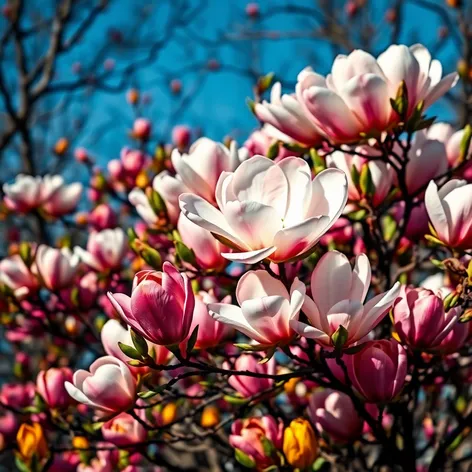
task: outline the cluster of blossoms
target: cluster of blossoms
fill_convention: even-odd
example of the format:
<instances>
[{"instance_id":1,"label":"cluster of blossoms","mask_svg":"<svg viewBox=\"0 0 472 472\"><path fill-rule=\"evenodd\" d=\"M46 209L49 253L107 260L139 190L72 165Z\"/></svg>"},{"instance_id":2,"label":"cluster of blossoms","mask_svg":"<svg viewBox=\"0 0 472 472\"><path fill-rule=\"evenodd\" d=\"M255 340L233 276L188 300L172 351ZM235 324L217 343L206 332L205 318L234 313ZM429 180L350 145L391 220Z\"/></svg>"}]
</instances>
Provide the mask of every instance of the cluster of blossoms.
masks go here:
<instances>
[{"instance_id":1,"label":"cluster of blossoms","mask_svg":"<svg viewBox=\"0 0 472 472\"><path fill-rule=\"evenodd\" d=\"M188 127L174 129L174 145L159 146L151 153L152 127L148 119L137 118L130 133L133 143L101 170L86 149L76 149L75 156L90 172L88 195L91 211L75 214L76 234L53 245L52 240L11 242L9 255L0 261L0 308L5 336L15 354L15 380L0 387L0 444L15 448L16 463L25 470L92 471L184 470L193 454L206 467L230 465L260 471L329 470L329 464L362 464L366 469L384 465L409 472L430 462L432 471L454 464L463 450L449 447L470 430L470 382L472 294L472 218L471 127L456 131L447 123L432 123L423 112L456 84L456 73L442 77L441 64L422 46L391 46L376 59L361 50L337 57L327 78L308 68L300 72L294 94L281 94L281 84L273 84L270 102L262 101L252 107L262 124L239 149L235 142L219 143L203 137L192 142ZM64 217L76 209L82 185L65 185L60 176L18 176L13 184L4 184L4 204L9 210L42 219L50 216L70 224ZM458 399L452 418L444 419L452 390ZM41 346L41 359L32 355Z\"/></svg>"}]
</instances>

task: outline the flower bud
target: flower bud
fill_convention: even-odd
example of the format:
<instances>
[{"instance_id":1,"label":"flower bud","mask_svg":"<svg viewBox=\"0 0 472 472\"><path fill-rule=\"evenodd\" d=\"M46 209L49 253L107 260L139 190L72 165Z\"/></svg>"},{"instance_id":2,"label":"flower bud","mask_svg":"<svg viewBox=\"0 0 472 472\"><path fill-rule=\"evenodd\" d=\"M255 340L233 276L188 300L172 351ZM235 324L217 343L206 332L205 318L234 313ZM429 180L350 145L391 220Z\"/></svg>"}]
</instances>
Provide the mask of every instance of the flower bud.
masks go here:
<instances>
[{"instance_id":1,"label":"flower bud","mask_svg":"<svg viewBox=\"0 0 472 472\"><path fill-rule=\"evenodd\" d=\"M34 423L31 425L23 422L17 434L17 442L19 455L24 462L28 464L30 463L34 455L40 460L46 457L48 453L48 448L41 425L38 423Z\"/></svg>"},{"instance_id":2,"label":"flower bud","mask_svg":"<svg viewBox=\"0 0 472 472\"><path fill-rule=\"evenodd\" d=\"M291 422L284 432L283 447L283 451L288 462L292 467L304 470L311 466L315 460L318 454L318 444L313 430L309 422L302 418L297 418Z\"/></svg>"}]
</instances>

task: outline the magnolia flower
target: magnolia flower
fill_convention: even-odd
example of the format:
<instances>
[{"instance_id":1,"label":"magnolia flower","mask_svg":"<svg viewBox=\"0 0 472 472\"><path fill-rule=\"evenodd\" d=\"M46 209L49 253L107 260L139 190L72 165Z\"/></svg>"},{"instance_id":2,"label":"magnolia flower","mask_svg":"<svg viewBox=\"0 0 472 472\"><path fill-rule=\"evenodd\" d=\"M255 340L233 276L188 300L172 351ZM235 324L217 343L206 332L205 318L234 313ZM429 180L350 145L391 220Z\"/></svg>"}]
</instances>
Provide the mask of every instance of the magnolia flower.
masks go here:
<instances>
[{"instance_id":1,"label":"magnolia flower","mask_svg":"<svg viewBox=\"0 0 472 472\"><path fill-rule=\"evenodd\" d=\"M74 248L74 253L77 254L84 263L98 271L103 271L109 269L117 269L121 267L128 249L127 238L124 232L121 228L108 229L98 232L94 232L89 235L86 251L78 246Z\"/></svg>"},{"instance_id":2,"label":"magnolia flower","mask_svg":"<svg viewBox=\"0 0 472 472\"><path fill-rule=\"evenodd\" d=\"M50 215L56 217L64 215L71 212L76 208L82 192L82 184L78 182L66 185L62 176L58 175L51 176L47 175L43 177L41 188L42 209Z\"/></svg>"},{"instance_id":3,"label":"magnolia flower","mask_svg":"<svg viewBox=\"0 0 472 472\"><path fill-rule=\"evenodd\" d=\"M20 174L16 176L15 181L11 184L4 183L3 187L3 191L5 195L4 200L5 204L10 210L17 211L21 213L25 213L37 207L41 204L41 189L42 179L38 176L34 177L29 175Z\"/></svg>"},{"instance_id":4,"label":"magnolia flower","mask_svg":"<svg viewBox=\"0 0 472 472\"><path fill-rule=\"evenodd\" d=\"M452 247L463 249L468 249L472 248L472 184L467 184L466 180L451 180L438 189L436 183L431 181L425 193L425 203L427 212L439 240Z\"/></svg>"},{"instance_id":5,"label":"magnolia flower","mask_svg":"<svg viewBox=\"0 0 472 472\"><path fill-rule=\"evenodd\" d=\"M283 141L283 139L273 137L271 133L271 125L265 125L260 129L255 129L244 143L244 147L247 149L250 156L259 155L268 156L270 150L273 145L279 141ZM282 159L293 155L293 152L283 146L279 146L277 156L275 156L274 161L277 162Z\"/></svg>"},{"instance_id":6,"label":"magnolia flower","mask_svg":"<svg viewBox=\"0 0 472 472\"><path fill-rule=\"evenodd\" d=\"M125 363L111 356L107 356L97 359L90 367L90 372L83 370L79 370L74 373L73 382L65 382L65 387L70 396L79 402L98 410L104 415L116 413L128 409L134 402L136 391L136 385L135 380L130 370Z\"/></svg>"},{"instance_id":7,"label":"magnolia flower","mask_svg":"<svg viewBox=\"0 0 472 472\"><path fill-rule=\"evenodd\" d=\"M211 232L219 239L235 250L231 253L223 253L224 257L230 260L252 264L267 258L274 262L282 262L306 256L321 237L334 223L341 214L347 199L347 181L344 172L334 169L328 169L319 173L312 182L310 168L302 158L288 157L276 164L269 159L262 156L255 156L244 162L235 172L226 172L221 175L217 185L216 194L219 210L197 195L187 193L180 196L180 206L185 216L198 225Z\"/></svg>"},{"instance_id":8,"label":"magnolia flower","mask_svg":"<svg viewBox=\"0 0 472 472\"><path fill-rule=\"evenodd\" d=\"M119 415L113 418L104 424L101 429L102 434L105 440L119 447L122 446L128 446L132 444L139 443L145 440L147 435L147 431L141 423L130 415L126 413L120 413Z\"/></svg>"},{"instance_id":9,"label":"magnolia flower","mask_svg":"<svg viewBox=\"0 0 472 472\"><path fill-rule=\"evenodd\" d=\"M294 94L287 94L281 95L281 84L278 82L272 86L270 102L264 101L255 104L254 111L258 119L265 123L264 129L268 135L272 137L288 143L297 143L309 147L315 146L320 144L323 138L323 134L318 126L314 124Z\"/></svg>"},{"instance_id":10,"label":"magnolia flower","mask_svg":"<svg viewBox=\"0 0 472 472\"><path fill-rule=\"evenodd\" d=\"M26 265L20 255L16 254L0 261L0 282L4 284L12 290L16 298L23 298L27 296L32 292L34 292L40 287L36 277Z\"/></svg>"},{"instance_id":11,"label":"magnolia flower","mask_svg":"<svg viewBox=\"0 0 472 472\"><path fill-rule=\"evenodd\" d=\"M233 327L261 345L271 345L289 342L295 334L290 325L290 320L298 320L299 313L304 301L305 293L305 286L296 277L292 284L290 294L281 281L272 277L269 273L263 270L245 272L237 284L236 296L241 308L233 305L221 303L210 303L208 307L210 313L214 319Z\"/></svg>"},{"instance_id":12,"label":"magnolia flower","mask_svg":"<svg viewBox=\"0 0 472 472\"><path fill-rule=\"evenodd\" d=\"M37 250L35 258L35 264L33 267L39 275L41 280L48 289L53 291L64 288L71 284L77 272L79 265L79 257L71 252L70 248L64 247L60 249L49 247L45 245L40 245Z\"/></svg>"},{"instance_id":13,"label":"magnolia flower","mask_svg":"<svg viewBox=\"0 0 472 472\"><path fill-rule=\"evenodd\" d=\"M311 277L311 298L307 295L302 309L311 325L295 320L290 322L292 328L301 335L315 340L325 347L333 347L332 335L342 326L347 330L347 338L344 343L344 347L348 347L363 339L369 332L373 330L384 317L400 293L400 284L397 282L392 289L376 296L364 304L371 280L371 269L369 260L364 253L356 257L354 269L352 269L347 257L336 251L330 251L323 256L315 267Z\"/></svg>"},{"instance_id":14,"label":"magnolia flower","mask_svg":"<svg viewBox=\"0 0 472 472\"><path fill-rule=\"evenodd\" d=\"M64 385L66 381L72 381L73 375L71 369L64 367L59 368L51 368L45 371L43 370L39 372L36 382L36 388L38 392L50 408L64 408L71 404L72 400L65 389Z\"/></svg>"},{"instance_id":15,"label":"magnolia flower","mask_svg":"<svg viewBox=\"0 0 472 472\"><path fill-rule=\"evenodd\" d=\"M348 152L336 151L327 157L326 162L329 167L334 167L344 171L348 181L348 196L350 201L357 202L364 198L368 198L369 202L374 206L378 206L382 204L389 193L392 186L394 174L390 165L379 160L368 159L376 156L375 152L366 146L355 148L356 155L349 154ZM370 174L373 187L372 189L364 189L360 183L360 177L365 171L366 165ZM355 182L353 178L354 174L358 176ZM359 154L364 154L365 158L360 156Z\"/></svg>"},{"instance_id":16,"label":"magnolia flower","mask_svg":"<svg viewBox=\"0 0 472 472\"><path fill-rule=\"evenodd\" d=\"M357 141L363 133L382 132L398 122L399 118L390 105L390 99L395 98L402 81L406 86L408 97L407 118L411 115L418 103L424 102L424 110L454 86L458 78L458 74L454 72L441 79L442 69L440 62L431 58L430 54L424 46L418 44L409 47L402 45L392 45L376 59L362 50L355 50L347 56L341 55L336 57L330 74L325 78L308 68L299 73L296 89L297 97L313 123L317 126L334 142L350 142Z\"/></svg>"},{"instance_id":17,"label":"magnolia flower","mask_svg":"<svg viewBox=\"0 0 472 472\"><path fill-rule=\"evenodd\" d=\"M134 279L131 297L121 293L108 293L109 300L125 322L146 339L156 344L164 346L179 344L187 338L191 326L195 300L190 281L186 275L181 273L168 262L164 262L162 272L149 270L144 270L137 273Z\"/></svg>"}]
</instances>

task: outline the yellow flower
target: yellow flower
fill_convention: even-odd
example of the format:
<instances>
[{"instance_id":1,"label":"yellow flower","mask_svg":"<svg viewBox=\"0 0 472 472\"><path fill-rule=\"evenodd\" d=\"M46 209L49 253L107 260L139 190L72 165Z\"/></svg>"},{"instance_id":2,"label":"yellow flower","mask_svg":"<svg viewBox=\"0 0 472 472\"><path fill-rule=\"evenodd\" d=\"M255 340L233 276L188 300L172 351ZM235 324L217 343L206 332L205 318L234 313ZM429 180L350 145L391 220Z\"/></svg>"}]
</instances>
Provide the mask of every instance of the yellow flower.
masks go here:
<instances>
[{"instance_id":1,"label":"yellow flower","mask_svg":"<svg viewBox=\"0 0 472 472\"><path fill-rule=\"evenodd\" d=\"M297 418L291 422L284 432L283 451L289 464L293 467L303 470L311 466L315 460L318 454L318 444L313 430L309 422L302 418Z\"/></svg>"},{"instance_id":2,"label":"yellow flower","mask_svg":"<svg viewBox=\"0 0 472 472\"><path fill-rule=\"evenodd\" d=\"M220 415L219 410L217 407L213 406L209 406L205 407L202 413L201 422L201 426L205 428L211 428L215 426L219 423L220 419Z\"/></svg>"},{"instance_id":3,"label":"yellow flower","mask_svg":"<svg viewBox=\"0 0 472 472\"><path fill-rule=\"evenodd\" d=\"M177 405L174 403L167 403L163 408L161 412L161 423L163 426L167 425L171 423L176 420L177 414Z\"/></svg>"},{"instance_id":4,"label":"yellow flower","mask_svg":"<svg viewBox=\"0 0 472 472\"><path fill-rule=\"evenodd\" d=\"M55 144L54 148L54 152L58 155L63 155L68 150L69 146L69 142L67 138L60 138Z\"/></svg>"},{"instance_id":5,"label":"yellow flower","mask_svg":"<svg viewBox=\"0 0 472 472\"><path fill-rule=\"evenodd\" d=\"M34 454L40 459L46 457L48 450L42 427L39 423L34 423L31 425L23 423L18 431L16 439L17 439L18 450L21 457L25 462L30 462Z\"/></svg>"},{"instance_id":6,"label":"yellow flower","mask_svg":"<svg viewBox=\"0 0 472 472\"><path fill-rule=\"evenodd\" d=\"M72 443L73 447L79 449L86 449L90 446L89 445L88 439L82 436L77 436L73 438Z\"/></svg>"},{"instance_id":7,"label":"yellow flower","mask_svg":"<svg viewBox=\"0 0 472 472\"><path fill-rule=\"evenodd\" d=\"M146 188L150 183L149 177L145 171L141 171L137 176L135 182L136 186L142 189Z\"/></svg>"}]
</instances>

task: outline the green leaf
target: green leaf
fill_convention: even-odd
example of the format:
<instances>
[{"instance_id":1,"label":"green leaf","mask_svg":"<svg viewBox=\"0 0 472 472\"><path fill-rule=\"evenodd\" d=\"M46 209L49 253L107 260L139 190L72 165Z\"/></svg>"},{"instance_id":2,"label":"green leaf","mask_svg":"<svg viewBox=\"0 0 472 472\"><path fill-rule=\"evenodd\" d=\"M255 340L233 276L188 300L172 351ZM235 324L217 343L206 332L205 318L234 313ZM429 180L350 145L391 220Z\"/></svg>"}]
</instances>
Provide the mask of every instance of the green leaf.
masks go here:
<instances>
[{"instance_id":1,"label":"green leaf","mask_svg":"<svg viewBox=\"0 0 472 472\"><path fill-rule=\"evenodd\" d=\"M264 93L271 85L275 76L276 75L272 72L269 73L261 77L259 77L257 85L259 93Z\"/></svg>"},{"instance_id":2,"label":"green leaf","mask_svg":"<svg viewBox=\"0 0 472 472\"><path fill-rule=\"evenodd\" d=\"M425 237L425 239L437 245L444 245L444 243L437 238L431 235L427 234L423 237Z\"/></svg>"},{"instance_id":3,"label":"green leaf","mask_svg":"<svg viewBox=\"0 0 472 472\"><path fill-rule=\"evenodd\" d=\"M346 328L342 325L340 325L335 332L331 337L332 342L334 347L338 350L342 350L342 349L347 341L348 337L348 332Z\"/></svg>"},{"instance_id":4,"label":"green leaf","mask_svg":"<svg viewBox=\"0 0 472 472\"><path fill-rule=\"evenodd\" d=\"M359 186L361 190L362 195L369 197L372 197L375 193L375 186L373 181L371 172L369 167L366 163L361 170L359 181Z\"/></svg>"},{"instance_id":5,"label":"green leaf","mask_svg":"<svg viewBox=\"0 0 472 472\"><path fill-rule=\"evenodd\" d=\"M279 153L280 143L279 141L275 141L275 142L271 144L267 152L267 157L272 160L276 158L277 157Z\"/></svg>"},{"instance_id":6,"label":"green leaf","mask_svg":"<svg viewBox=\"0 0 472 472\"><path fill-rule=\"evenodd\" d=\"M143 243L139 252L139 254L144 260L148 265L157 270L160 270L162 266L162 260L159 252L155 249L146 244Z\"/></svg>"},{"instance_id":7,"label":"green leaf","mask_svg":"<svg viewBox=\"0 0 472 472\"><path fill-rule=\"evenodd\" d=\"M153 189L152 188L150 192L149 193L148 199L152 209L157 214L164 212L167 214L167 211L165 202L157 191Z\"/></svg>"},{"instance_id":8,"label":"green leaf","mask_svg":"<svg viewBox=\"0 0 472 472\"><path fill-rule=\"evenodd\" d=\"M283 147L289 150L300 154L306 151L306 148L298 144L294 143L283 143Z\"/></svg>"},{"instance_id":9,"label":"green leaf","mask_svg":"<svg viewBox=\"0 0 472 472\"><path fill-rule=\"evenodd\" d=\"M266 356L257 362L262 365L266 363L272 358L276 351L276 345L275 347L271 347L266 350Z\"/></svg>"},{"instance_id":10,"label":"green leaf","mask_svg":"<svg viewBox=\"0 0 472 472\"><path fill-rule=\"evenodd\" d=\"M428 128L433 124L437 117L435 116L430 118L422 120L417 124L415 130L418 131L423 129Z\"/></svg>"},{"instance_id":11,"label":"green leaf","mask_svg":"<svg viewBox=\"0 0 472 472\"><path fill-rule=\"evenodd\" d=\"M312 467L312 470L316 472L320 471L326 463L327 461L322 457L318 457L315 461Z\"/></svg>"},{"instance_id":12,"label":"green leaf","mask_svg":"<svg viewBox=\"0 0 472 472\"><path fill-rule=\"evenodd\" d=\"M186 354L187 352L187 357L190 356L191 353L194 348L195 345L198 337L199 325L197 325L194 329L187 343Z\"/></svg>"},{"instance_id":13,"label":"green leaf","mask_svg":"<svg viewBox=\"0 0 472 472\"><path fill-rule=\"evenodd\" d=\"M235 458L238 463L245 467L250 469L255 468L256 464L256 462L249 456L241 450L237 448L235 450Z\"/></svg>"},{"instance_id":14,"label":"green leaf","mask_svg":"<svg viewBox=\"0 0 472 472\"><path fill-rule=\"evenodd\" d=\"M121 342L118 342L118 345L121 351L127 356L132 359L138 360L142 360L142 356L141 355L136 349Z\"/></svg>"},{"instance_id":15,"label":"green leaf","mask_svg":"<svg viewBox=\"0 0 472 472\"><path fill-rule=\"evenodd\" d=\"M21 242L19 246L19 254L21 258L27 267L30 267L33 261L32 255L31 246L28 242Z\"/></svg>"},{"instance_id":16,"label":"green leaf","mask_svg":"<svg viewBox=\"0 0 472 472\"><path fill-rule=\"evenodd\" d=\"M357 188L359 187L360 179L360 174L356 166L354 164L351 169L351 179L355 187Z\"/></svg>"},{"instance_id":17,"label":"green leaf","mask_svg":"<svg viewBox=\"0 0 472 472\"><path fill-rule=\"evenodd\" d=\"M134 228L130 227L127 230L128 241L131 243L132 242L136 239L138 238L137 234Z\"/></svg>"},{"instance_id":18,"label":"green leaf","mask_svg":"<svg viewBox=\"0 0 472 472\"><path fill-rule=\"evenodd\" d=\"M261 437L261 442L265 456L267 457L271 457L274 453L276 449L272 441L271 441L266 437Z\"/></svg>"},{"instance_id":19,"label":"green leaf","mask_svg":"<svg viewBox=\"0 0 472 472\"><path fill-rule=\"evenodd\" d=\"M138 395L141 399L148 399L153 397L165 391L167 387L167 383L158 387L151 391L139 392Z\"/></svg>"},{"instance_id":20,"label":"green leaf","mask_svg":"<svg viewBox=\"0 0 472 472\"><path fill-rule=\"evenodd\" d=\"M31 472L31 468L26 464L24 463L19 455L16 455L15 458L15 464L19 472Z\"/></svg>"},{"instance_id":21,"label":"green leaf","mask_svg":"<svg viewBox=\"0 0 472 472\"><path fill-rule=\"evenodd\" d=\"M246 101L246 103L248 107L252 114L255 114L255 101L249 98L247 98Z\"/></svg>"},{"instance_id":22,"label":"green leaf","mask_svg":"<svg viewBox=\"0 0 472 472\"><path fill-rule=\"evenodd\" d=\"M460 151L458 163L460 163L467 159L467 157L471 141L472 135L472 127L469 123L468 125L466 125L463 131L463 134L460 145Z\"/></svg>"},{"instance_id":23,"label":"green leaf","mask_svg":"<svg viewBox=\"0 0 472 472\"><path fill-rule=\"evenodd\" d=\"M360 345L353 346L348 348L343 351L345 354L349 354L349 355L358 353L359 352L364 348L364 344L360 344Z\"/></svg>"},{"instance_id":24,"label":"green leaf","mask_svg":"<svg viewBox=\"0 0 472 472\"><path fill-rule=\"evenodd\" d=\"M177 254L182 261L190 264L193 266L197 265L196 264L196 259L194 251L186 246L183 242L179 241L174 242Z\"/></svg>"},{"instance_id":25,"label":"green leaf","mask_svg":"<svg viewBox=\"0 0 472 472\"><path fill-rule=\"evenodd\" d=\"M325 169L326 169L326 165L325 161L319 154L315 148L310 148L310 156L313 164L313 168L315 171L315 173L318 173Z\"/></svg>"},{"instance_id":26,"label":"green leaf","mask_svg":"<svg viewBox=\"0 0 472 472\"><path fill-rule=\"evenodd\" d=\"M360 221L364 220L367 214L367 210L363 209L361 209L350 213L347 215L350 220L355 221Z\"/></svg>"},{"instance_id":27,"label":"green leaf","mask_svg":"<svg viewBox=\"0 0 472 472\"><path fill-rule=\"evenodd\" d=\"M226 402L231 404L238 405L246 404L247 403L247 399L240 397L233 396L229 395L225 395L223 398Z\"/></svg>"},{"instance_id":28,"label":"green leaf","mask_svg":"<svg viewBox=\"0 0 472 472\"><path fill-rule=\"evenodd\" d=\"M127 361L127 364L133 367L144 367L145 365L144 363L138 360L131 360Z\"/></svg>"},{"instance_id":29,"label":"green leaf","mask_svg":"<svg viewBox=\"0 0 472 472\"><path fill-rule=\"evenodd\" d=\"M263 351L267 349L267 346L263 345L256 344L256 345L241 343L235 343L234 346L244 351L252 352Z\"/></svg>"},{"instance_id":30,"label":"green leaf","mask_svg":"<svg viewBox=\"0 0 472 472\"><path fill-rule=\"evenodd\" d=\"M391 106L398 115L404 120L406 114L408 110L408 102L409 104L408 96L408 92L405 81L402 81L397 91L395 100L390 99Z\"/></svg>"},{"instance_id":31,"label":"green leaf","mask_svg":"<svg viewBox=\"0 0 472 472\"><path fill-rule=\"evenodd\" d=\"M391 215L388 215L383 219L382 224L385 241L391 241L396 232L397 228L397 222Z\"/></svg>"},{"instance_id":32,"label":"green leaf","mask_svg":"<svg viewBox=\"0 0 472 472\"><path fill-rule=\"evenodd\" d=\"M147 342L142 336L132 329L130 331L131 337L133 344L136 349L136 350L142 357L146 357L148 354L148 346Z\"/></svg>"},{"instance_id":33,"label":"green leaf","mask_svg":"<svg viewBox=\"0 0 472 472\"><path fill-rule=\"evenodd\" d=\"M77 286L73 286L70 293L70 300L72 304L74 307L78 307L79 305L79 289Z\"/></svg>"}]
</instances>

